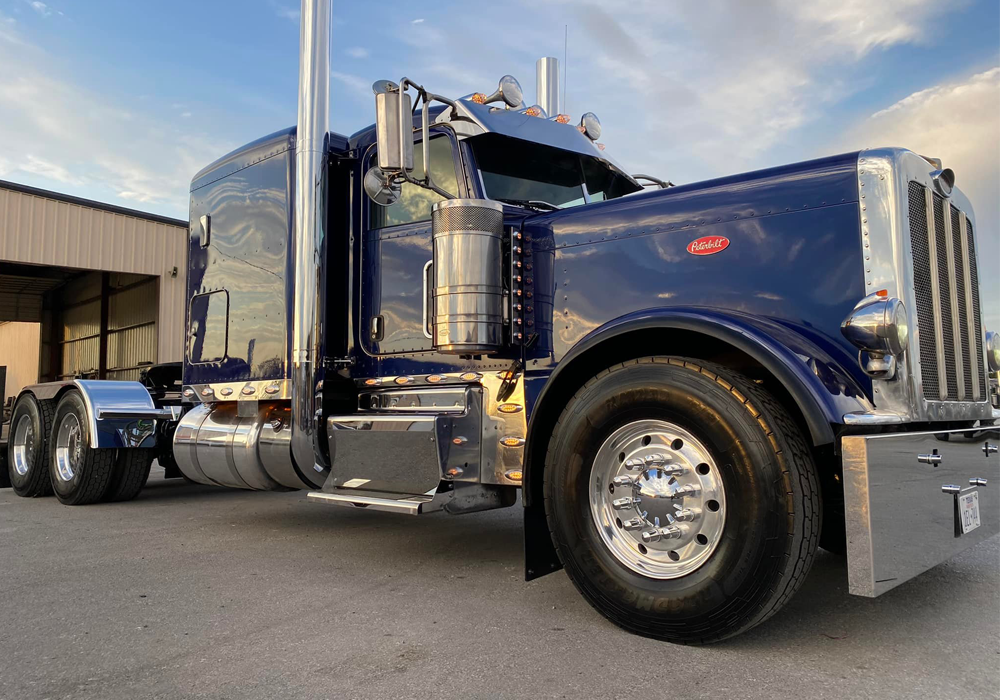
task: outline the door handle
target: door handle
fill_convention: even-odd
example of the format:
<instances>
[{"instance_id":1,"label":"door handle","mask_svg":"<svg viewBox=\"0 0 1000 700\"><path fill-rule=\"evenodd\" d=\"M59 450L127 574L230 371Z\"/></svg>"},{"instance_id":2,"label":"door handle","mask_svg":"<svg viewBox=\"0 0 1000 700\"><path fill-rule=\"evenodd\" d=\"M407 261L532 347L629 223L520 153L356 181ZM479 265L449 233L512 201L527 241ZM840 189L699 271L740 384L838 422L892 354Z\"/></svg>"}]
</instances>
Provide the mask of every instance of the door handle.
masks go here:
<instances>
[{"instance_id":1,"label":"door handle","mask_svg":"<svg viewBox=\"0 0 1000 700\"><path fill-rule=\"evenodd\" d=\"M429 277L433 264L433 259L427 261L423 267L422 284L423 282L422 305L422 327L424 336L429 339L433 339L432 329L430 327L431 315L429 293L431 286L429 282Z\"/></svg>"}]
</instances>

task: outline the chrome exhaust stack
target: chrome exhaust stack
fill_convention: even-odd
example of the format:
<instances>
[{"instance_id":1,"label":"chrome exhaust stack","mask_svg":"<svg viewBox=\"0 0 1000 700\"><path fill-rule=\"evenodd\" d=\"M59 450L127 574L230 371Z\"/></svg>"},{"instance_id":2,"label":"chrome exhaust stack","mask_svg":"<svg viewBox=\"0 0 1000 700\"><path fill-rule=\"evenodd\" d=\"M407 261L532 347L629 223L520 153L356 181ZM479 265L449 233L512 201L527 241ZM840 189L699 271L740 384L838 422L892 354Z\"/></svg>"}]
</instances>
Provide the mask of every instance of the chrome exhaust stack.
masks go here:
<instances>
[{"instance_id":1,"label":"chrome exhaust stack","mask_svg":"<svg viewBox=\"0 0 1000 700\"><path fill-rule=\"evenodd\" d=\"M330 77L332 0L302 0L301 7L299 95L295 155L295 219L292 245L294 260L291 375L292 387L291 436L291 453L299 472L318 487L325 481L328 470L320 464L316 451L317 413L315 378L319 362L319 290L323 243L325 236L327 145L329 125L329 85Z\"/></svg>"},{"instance_id":2,"label":"chrome exhaust stack","mask_svg":"<svg viewBox=\"0 0 1000 700\"><path fill-rule=\"evenodd\" d=\"M540 106L549 117L554 117L562 112L563 108L561 101L559 67L559 59L552 57L543 57L536 60L536 104Z\"/></svg>"}]
</instances>

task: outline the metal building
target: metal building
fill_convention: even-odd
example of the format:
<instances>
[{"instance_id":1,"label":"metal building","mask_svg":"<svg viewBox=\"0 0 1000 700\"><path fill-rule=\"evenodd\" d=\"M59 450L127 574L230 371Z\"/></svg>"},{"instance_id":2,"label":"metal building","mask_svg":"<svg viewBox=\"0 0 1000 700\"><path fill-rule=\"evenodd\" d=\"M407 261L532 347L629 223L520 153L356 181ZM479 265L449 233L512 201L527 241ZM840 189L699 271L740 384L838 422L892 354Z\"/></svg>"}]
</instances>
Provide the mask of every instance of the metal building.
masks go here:
<instances>
[{"instance_id":1,"label":"metal building","mask_svg":"<svg viewBox=\"0 0 1000 700\"><path fill-rule=\"evenodd\" d=\"M35 382L71 377L136 379L144 365L182 360L186 260L187 222L16 184L0 180L0 366L16 367L6 374L20 385L29 374L22 365L35 363ZM23 355L10 352L26 337L22 322L40 324L36 352L27 347ZM21 389L8 380L5 394L9 397Z\"/></svg>"}]
</instances>

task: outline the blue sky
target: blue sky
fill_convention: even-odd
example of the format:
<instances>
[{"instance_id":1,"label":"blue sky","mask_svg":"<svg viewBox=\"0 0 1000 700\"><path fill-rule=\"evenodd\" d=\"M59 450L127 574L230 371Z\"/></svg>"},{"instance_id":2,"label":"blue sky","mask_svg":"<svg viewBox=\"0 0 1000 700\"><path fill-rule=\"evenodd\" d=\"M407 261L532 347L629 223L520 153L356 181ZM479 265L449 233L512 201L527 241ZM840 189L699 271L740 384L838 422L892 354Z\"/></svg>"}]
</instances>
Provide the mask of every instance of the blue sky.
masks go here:
<instances>
[{"instance_id":1,"label":"blue sky","mask_svg":"<svg viewBox=\"0 0 1000 700\"><path fill-rule=\"evenodd\" d=\"M503 72L518 76L528 96L534 95L534 59L545 54L562 58L564 29L568 27L567 111L575 117L585 110L601 115L607 149L633 171L654 173L680 183L868 146L899 145L946 160L976 208L984 262L997 270L1000 256L1000 3L992 0L751 0L712 3L663 0L533 0L418 3L386 0L379 2L335 2L333 129L349 134L372 121L371 81L408 75L438 93L453 96L492 89ZM236 146L294 123L297 82L298 7L292 0L246 0L155 3L105 0L0 0L0 177L186 219L186 187L195 171ZM983 279L990 326L1000 327L1000 280Z\"/></svg>"}]
</instances>

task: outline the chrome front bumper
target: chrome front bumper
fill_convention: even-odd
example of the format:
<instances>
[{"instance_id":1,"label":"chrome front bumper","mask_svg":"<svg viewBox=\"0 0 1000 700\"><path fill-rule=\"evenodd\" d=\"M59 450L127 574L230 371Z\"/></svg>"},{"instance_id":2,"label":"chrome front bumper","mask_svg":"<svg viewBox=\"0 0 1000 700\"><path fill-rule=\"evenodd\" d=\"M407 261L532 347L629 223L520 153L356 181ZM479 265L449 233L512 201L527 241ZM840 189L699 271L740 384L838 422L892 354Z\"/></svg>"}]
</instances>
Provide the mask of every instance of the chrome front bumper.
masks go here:
<instances>
[{"instance_id":1,"label":"chrome front bumper","mask_svg":"<svg viewBox=\"0 0 1000 700\"><path fill-rule=\"evenodd\" d=\"M842 441L849 577L849 592L855 595L875 597L1000 532L1000 452L993 449L1000 445L1000 426L974 430L954 430L935 433L915 433L844 437ZM962 491L978 489L981 526L963 536L957 525L956 494L943 491L944 486L959 486Z\"/></svg>"}]
</instances>

